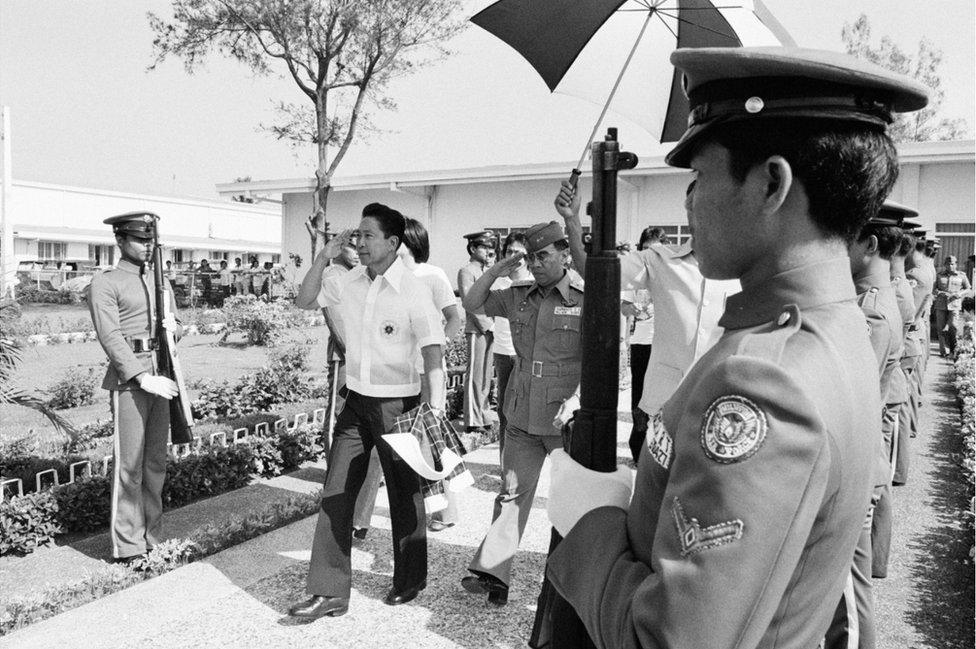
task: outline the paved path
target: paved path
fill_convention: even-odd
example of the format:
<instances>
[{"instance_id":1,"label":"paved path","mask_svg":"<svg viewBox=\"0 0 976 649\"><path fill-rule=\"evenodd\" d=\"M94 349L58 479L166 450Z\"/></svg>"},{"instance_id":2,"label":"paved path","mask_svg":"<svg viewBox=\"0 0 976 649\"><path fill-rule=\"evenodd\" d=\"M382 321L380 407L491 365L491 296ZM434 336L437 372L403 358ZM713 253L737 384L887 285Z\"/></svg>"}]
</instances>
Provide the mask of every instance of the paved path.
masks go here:
<instances>
[{"instance_id":1,"label":"paved path","mask_svg":"<svg viewBox=\"0 0 976 649\"><path fill-rule=\"evenodd\" d=\"M461 501L461 525L429 536L430 569L429 586L412 604L391 609L380 602L389 587L392 571L388 511L382 490L369 538L353 547L354 588L349 614L302 625L292 623L285 613L290 604L304 598L304 580L315 518L308 518L168 574L4 637L4 649L61 646L69 638L80 647L354 647L361 649L397 647L454 648L523 647L531 625L549 537L545 512L546 476L544 472L518 560L508 607L496 609L457 585L490 520L492 501L498 485L497 446L489 445L466 457L478 480ZM957 448L952 432L959 413L950 394L929 389L924 411L924 431L917 440L910 483L896 492L897 522L890 578L878 584L880 649L971 647L973 634L972 564L961 564L969 546L958 541L959 475L950 456ZM935 357L929 371L930 384L940 379L948 367ZM625 458L629 423L618 427L618 455Z\"/></svg>"}]
</instances>

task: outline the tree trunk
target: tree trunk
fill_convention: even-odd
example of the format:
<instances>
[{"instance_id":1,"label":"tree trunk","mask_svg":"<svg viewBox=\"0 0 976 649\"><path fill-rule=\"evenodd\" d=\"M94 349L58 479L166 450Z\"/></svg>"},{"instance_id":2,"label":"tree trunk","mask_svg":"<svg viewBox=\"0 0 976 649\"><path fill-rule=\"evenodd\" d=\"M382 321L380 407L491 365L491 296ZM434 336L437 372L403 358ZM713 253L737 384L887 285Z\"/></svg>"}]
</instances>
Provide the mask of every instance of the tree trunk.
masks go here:
<instances>
[{"instance_id":1,"label":"tree trunk","mask_svg":"<svg viewBox=\"0 0 976 649\"><path fill-rule=\"evenodd\" d=\"M310 230L311 248L311 259L314 260L319 243L325 244L325 234L328 230L327 211L328 196L331 188L331 176L328 155L328 144L332 136L326 108L327 88L318 88L316 102L317 140L318 166L316 172L316 188L314 198L313 215L311 219L312 226Z\"/></svg>"}]
</instances>

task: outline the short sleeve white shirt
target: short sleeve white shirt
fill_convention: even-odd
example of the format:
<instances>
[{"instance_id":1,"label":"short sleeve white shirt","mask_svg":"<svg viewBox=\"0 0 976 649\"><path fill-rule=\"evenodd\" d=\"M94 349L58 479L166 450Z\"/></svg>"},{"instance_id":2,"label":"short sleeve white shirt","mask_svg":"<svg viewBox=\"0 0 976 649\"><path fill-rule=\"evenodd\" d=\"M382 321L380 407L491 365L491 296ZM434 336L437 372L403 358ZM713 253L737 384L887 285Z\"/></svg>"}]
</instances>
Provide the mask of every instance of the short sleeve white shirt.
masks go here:
<instances>
[{"instance_id":1,"label":"short sleeve white shirt","mask_svg":"<svg viewBox=\"0 0 976 649\"><path fill-rule=\"evenodd\" d=\"M413 274L428 286L435 306L440 311L450 306L457 306L457 299L447 275L443 269L428 263L420 263L413 270Z\"/></svg>"},{"instance_id":2,"label":"short sleeve white shirt","mask_svg":"<svg viewBox=\"0 0 976 649\"><path fill-rule=\"evenodd\" d=\"M366 266L358 266L341 276L330 278L324 285L324 305L336 319L346 343L346 379L349 389L366 396L387 398L413 396L420 392L421 382L415 361L422 347L445 344L440 312L434 307L428 288L397 259L383 275L370 279Z\"/></svg>"},{"instance_id":3,"label":"short sleeve white shirt","mask_svg":"<svg viewBox=\"0 0 976 649\"><path fill-rule=\"evenodd\" d=\"M698 359L716 343L724 331L718 324L728 296L740 292L738 280L724 281L707 280L701 275L690 240L676 248L654 243L649 249L622 255L621 260L621 290L626 291L649 290L656 317L654 324L653 343L639 408L653 416L675 391L683 378Z\"/></svg>"},{"instance_id":4,"label":"short sleeve white shirt","mask_svg":"<svg viewBox=\"0 0 976 649\"><path fill-rule=\"evenodd\" d=\"M326 285L330 278L341 277L350 271L344 266L340 264L332 264L326 266L322 273L321 287L316 300L320 308L326 308L325 299Z\"/></svg>"},{"instance_id":5,"label":"short sleeve white shirt","mask_svg":"<svg viewBox=\"0 0 976 649\"><path fill-rule=\"evenodd\" d=\"M516 355L511 335L510 322L506 317L500 316L494 317L493 340L493 349L495 354L514 356ZM491 290L503 290L510 287L513 282L509 277L499 277L492 285Z\"/></svg>"}]
</instances>

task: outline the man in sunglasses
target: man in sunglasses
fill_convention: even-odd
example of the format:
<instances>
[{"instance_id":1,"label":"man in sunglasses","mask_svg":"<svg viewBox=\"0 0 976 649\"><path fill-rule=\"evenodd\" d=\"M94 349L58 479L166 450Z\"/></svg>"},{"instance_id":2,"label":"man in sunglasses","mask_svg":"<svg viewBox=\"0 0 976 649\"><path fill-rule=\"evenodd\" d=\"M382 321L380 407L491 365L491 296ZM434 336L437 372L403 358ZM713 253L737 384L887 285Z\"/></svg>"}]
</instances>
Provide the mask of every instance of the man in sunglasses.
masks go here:
<instances>
[{"instance_id":1,"label":"man in sunglasses","mask_svg":"<svg viewBox=\"0 0 976 649\"><path fill-rule=\"evenodd\" d=\"M533 280L518 282L503 290L490 291L492 284L517 268L523 258L522 254L509 255L486 270L463 297L465 311L509 319L516 360L504 397L506 425L502 462L503 484L495 502L491 526L469 566L470 575L462 579L462 586L471 593L488 594L489 603L504 605L507 601L512 563L528 518L542 465L549 452L562 447L561 428L579 406L583 284L566 271L570 251L563 229L557 222L536 224L526 231L526 261Z\"/></svg>"}]
</instances>

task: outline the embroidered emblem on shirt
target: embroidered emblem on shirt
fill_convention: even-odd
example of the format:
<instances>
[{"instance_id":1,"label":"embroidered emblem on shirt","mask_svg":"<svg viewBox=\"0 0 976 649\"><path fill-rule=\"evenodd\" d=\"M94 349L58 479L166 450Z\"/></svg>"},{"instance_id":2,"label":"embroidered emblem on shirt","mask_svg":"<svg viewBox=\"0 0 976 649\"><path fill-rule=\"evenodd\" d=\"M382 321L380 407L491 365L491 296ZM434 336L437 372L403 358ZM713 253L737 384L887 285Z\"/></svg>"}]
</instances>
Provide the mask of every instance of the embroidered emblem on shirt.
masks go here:
<instances>
[{"instance_id":1,"label":"embroidered emblem on shirt","mask_svg":"<svg viewBox=\"0 0 976 649\"><path fill-rule=\"evenodd\" d=\"M651 429L647 437L647 444L649 452L653 459L665 470L669 470L673 457L673 439L664 426L662 411L659 410L654 416L651 423Z\"/></svg>"},{"instance_id":2,"label":"embroidered emblem on shirt","mask_svg":"<svg viewBox=\"0 0 976 649\"><path fill-rule=\"evenodd\" d=\"M717 462L726 464L744 460L756 453L764 441L768 425L765 415L753 401L737 395L726 395L715 400L706 411L701 429L700 442L707 456Z\"/></svg>"},{"instance_id":3,"label":"embroidered emblem on shirt","mask_svg":"<svg viewBox=\"0 0 976 649\"><path fill-rule=\"evenodd\" d=\"M711 548L730 543L741 538L743 531L743 523L739 518L702 528L697 518L688 519L685 514L678 498L675 497L671 507L673 518L675 522L681 546L681 555L684 557Z\"/></svg>"},{"instance_id":4,"label":"embroidered emblem on shirt","mask_svg":"<svg viewBox=\"0 0 976 649\"><path fill-rule=\"evenodd\" d=\"M390 320L388 320L383 322L380 326L380 331L383 336L389 338L393 338L397 336L398 330L396 323Z\"/></svg>"},{"instance_id":5,"label":"embroidered emblem on shirt","mask_svg":"<svg viewBox=\"0 0 976 649\"><path fill-rule=\"evenodd\" d=\"M581 316L581 307L577 306L567 307L558 307L558 306L554 308L554 315Z\"/></svg>"}]
</instances>

